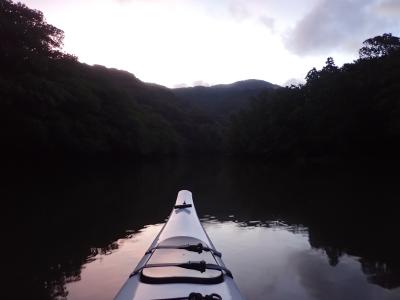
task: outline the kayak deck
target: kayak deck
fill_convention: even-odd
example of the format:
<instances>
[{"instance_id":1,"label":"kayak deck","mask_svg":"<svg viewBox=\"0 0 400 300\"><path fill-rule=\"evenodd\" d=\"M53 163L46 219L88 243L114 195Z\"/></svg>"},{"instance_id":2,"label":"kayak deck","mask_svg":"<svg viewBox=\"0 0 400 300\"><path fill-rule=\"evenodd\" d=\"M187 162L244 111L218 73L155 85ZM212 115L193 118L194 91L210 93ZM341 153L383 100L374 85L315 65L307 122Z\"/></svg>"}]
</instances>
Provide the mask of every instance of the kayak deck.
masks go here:
<instances>
[{"instance_id":1,"label":"kayak deck","mask_svg":"<svg viewBox=\"0 0 400 300\"><path fill-rule=\"evenodd\" d=\"M230 271L225 267L220 254L215 248L201 224L195 209L191 192L184 190L179 192L175 205L168 220L131 275L114 299L120 300L133 299L188 299L189 294L196 293L207 295L215 294L222 299L243 299L233 280Z\"/></svg>"},{"instance_id":2,"label":"kayak deck","mask_svg":"<svg viewBox=\"0 0 400 300\"><path fill-rule=\"evenodd\" d=\"M221 270L206 269L202 272L196 270L173 266L166 267L155 267L143 269L141 273L141 280L146 283L197 283L206 284L219 283L223 281L223 274ZM172 261L178 264L183 264L187 262L202 261L209 264L218 264L211 252L202 251L202 253L198 253L193 251L189 251L184 249L164 248L159 248L154 251L147 263L147 265L161 265ZM170 238L160 243L161 247L165 246L188 245L194 245L199 244L200 240L188 237L176 237L174 238Z\"/></svg>"},{"instance_id":3,"label":"kayak deck","mask_svg":"<svg viewBox=\"0 0 400 300\"><path fill-rule=\"evenodd\" d=\"M201 224L197 215L194 205L191 192L183 190L185 191L179 191L175 206L186 204L187 205L191 205L190 207L178 209L173 209L169 218L159 237L159 241L162 241L172 237L177 237L181 236L188 237L194 237L200 240L207 245L212 246L211 242Z\"/></svg>"}]
</instances>

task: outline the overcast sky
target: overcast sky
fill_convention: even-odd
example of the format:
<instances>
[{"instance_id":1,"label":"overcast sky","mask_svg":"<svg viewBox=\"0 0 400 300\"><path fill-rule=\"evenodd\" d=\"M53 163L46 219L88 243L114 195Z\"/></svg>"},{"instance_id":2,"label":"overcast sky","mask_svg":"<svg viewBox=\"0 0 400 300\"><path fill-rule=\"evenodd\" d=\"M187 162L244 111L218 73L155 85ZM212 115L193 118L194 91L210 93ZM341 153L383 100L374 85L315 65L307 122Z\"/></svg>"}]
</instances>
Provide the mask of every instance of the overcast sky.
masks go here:
<instances>
[{"instance_id":1,"label":"overcast sky","mask_svg":"<svg viewBox=\"0 0 400 300\"><path fill-rule=\"evenodd\" d=\"M358 50L365 39L388 32L400 37L400 0L22 0L30 7L43 11L48 22L65 31L64 49L68 52L77 55L80 61L90 64L100 64L129 71L144 81L157 83L170 87L227 83L250 78L261 79L282 85L298 80L302 80L312 67L322 68L328 56L332 56L338 65L352 61L358 57Z\"/></svg>"}]
</instances>

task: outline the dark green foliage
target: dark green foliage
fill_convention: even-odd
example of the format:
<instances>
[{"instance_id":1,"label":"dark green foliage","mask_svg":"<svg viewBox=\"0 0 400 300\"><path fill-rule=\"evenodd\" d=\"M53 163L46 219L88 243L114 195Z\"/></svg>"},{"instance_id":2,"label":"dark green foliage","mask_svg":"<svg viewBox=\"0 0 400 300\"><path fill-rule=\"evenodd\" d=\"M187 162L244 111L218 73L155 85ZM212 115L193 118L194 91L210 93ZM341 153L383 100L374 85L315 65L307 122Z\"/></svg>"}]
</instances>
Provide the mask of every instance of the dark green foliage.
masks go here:
<instances>
[{"instance_id":1,"label":"dark green foliage","mask_svg":"<svg viewBox=\"0 0 400 300\"><path fill-rule=\"evenodd\" d=\"M325 67L319 71L314 68L307 75L305 85L285 88L264 94L254 100L251 107L233 118L229 136L230 149L234 153L244 155L260 155L271 158L290 158L294 159L335 157L340 158L378 157L382 158L397 157L400 147L400 51L393 48L384 55L359 60L351 64L347 64L340 68L336 67L332 58L328 58Z\"/></svg>"},{"instance_id":2,"label":"dark green foliage","mask_svg":"<svg viewBox=\"0 0 400 300\"><path fill-rule=\"evenodd\" d=\"M394 36L390 33L386 33L381 36L377 36L373 38L367 39L363 44L364 46L359 50L359 54L361 59L367 59L380 57L388 55L400 49L400 38Z\"/></svg>"},{"instance_id":3,"label":"dark green foliage","mask_svg":"<svg viewBox=\"0 0 400 300\"><path fill-rule=\"evenodd\" d=\"M3 68L10 68L10 71L21 71L21 68L34 67L36 62L38 64L46 64L44 57L51 59L66 57L74 58L61 52L61 48L63 43L64 33L63 31L49 24L44 20L43 13L39 11L30 9L23 4L19 3L15 4L8 0L0 0L0 63Z\"/></svg>"},{"instance_id":4,"label":"dark green foliage","mask_svg":"<svg viewBox=\"0 0 400 300\"><path fill-rule=\"evenodd\" d=\"M227 152L244 155L258 155L272 159L281 158L302 159L312 157L395 157L400 150L400 38L387 34L364 41L358 61L338 68L332 58L328 58L322 70L312 69L307 75L305 85L279 88L266 82L253 80L206 88L171 90L161 86L143 83L130 73L100 66L89 66L78 62L75 57L61 52L63 32L45 21L41 12L7 0L0 0L0 151L5 154L1 158L18 157L74 155L131 158L146 155L168 155L221 153L225 145ZM231 122L226 122L226 117L240 108L248 108L233 116ZM262 90L266 91L249 103L247 98L258 94Z\"/></svg>"},{"instance_id":5,"label":"dark green foliage","mask_svg":"<svg viewBox=\"0 0 400 300\"><path fill-rule=\"evenodd\" d=\"M47 71L40 74L27 73L19 75L17 79L8 80L6 76L0 75L0 119L3 150L12 153L60 154L99 155L121 154L126 155L160 155L193 152L198 153L210 151L207 139L217 133L202 131L203 127L213 127L208 119L201 119L182 105L167 88L142 83L129 73L98 66L93 67L71 61L60 60L48 64ZM217 148L214 141L212 152Z\"/></svg>"},{"instance_id":6,"label":"dark green foliage","mask_svg":"<svg viewBox=\"0 0 400 300\"><path fill-rule=\"evenodd\" d=\"M304 101L296 86L291 88L284 88L274 91L268 91L254 99L249 109L243 111L232 117L230 129L228 133L228 138L230 149L234 154L259 155L287 155L298 142L297 133L301 129L303 119L302 112L299 107Z\"/></svg>"},{"instance_id":7,"label":"dark green foliage","mask_svg":"<svg viewBox=\"0 0 400 300\"><path fill-rule=\"evenodd\" d=\"M174 89L173 92L179 97L188 103L188 105L194 106L202 112L208 115L214 119L222 123L225 123L231 114L238 112L239 110L248 106L250 98L256 96L265 90L278 88L280 87L265 81L252 79L252 80L239 81L231 84L221 84L208 87L200 86Z\"/></svg>"},{"instance_id":8,"label":"dark green foliage","mask_svg":"<svg viewBox=\"0 0 400 300\"><path fill-rule=\"evenodd\" d=\"M62 31L46 23L41 12L30 9L22 4L15 4L8 0L0 2L0 93L0 129L1 151L7 155L2 157L46 156L53 155L113 156L134 157L138 155L169 155L173 154L214 152L218 150L221 138L212 121L197 112L177 98L170 90L165 87L143 83L130 73L98 66L90 66L77 62L76 58L61 52L63 36Z\"/></svg>"}]
</instances>

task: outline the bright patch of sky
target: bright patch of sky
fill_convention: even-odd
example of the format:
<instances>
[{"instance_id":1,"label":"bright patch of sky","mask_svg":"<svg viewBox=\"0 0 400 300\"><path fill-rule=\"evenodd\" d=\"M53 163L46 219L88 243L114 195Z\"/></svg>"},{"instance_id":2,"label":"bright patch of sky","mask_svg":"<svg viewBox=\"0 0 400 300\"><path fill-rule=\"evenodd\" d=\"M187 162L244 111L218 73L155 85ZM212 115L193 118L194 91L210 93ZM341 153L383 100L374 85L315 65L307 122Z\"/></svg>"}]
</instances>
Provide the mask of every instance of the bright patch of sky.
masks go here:
<instances>
[{"instance_id":1,"label":"bright patch of sky","mask_svg":"<svg viewBox=\"0 0 400 300\"><path fill-rule=\"evenodd\" d=\"M365 39L387 32L400 36L400 0L196 0L22 0L30 7L43 11L48 22L65 31L64 51L77 55L80 61L90 64L99 64L129 71L144 81L157 83L170 87L185 85L227 83L252 78L261 79L277 84L283 85L303 80L309 70L313 67L322 68L328 56L332 56L338 65L352 61L358 57L358 50Z\"/></svg>"}]
</instances>

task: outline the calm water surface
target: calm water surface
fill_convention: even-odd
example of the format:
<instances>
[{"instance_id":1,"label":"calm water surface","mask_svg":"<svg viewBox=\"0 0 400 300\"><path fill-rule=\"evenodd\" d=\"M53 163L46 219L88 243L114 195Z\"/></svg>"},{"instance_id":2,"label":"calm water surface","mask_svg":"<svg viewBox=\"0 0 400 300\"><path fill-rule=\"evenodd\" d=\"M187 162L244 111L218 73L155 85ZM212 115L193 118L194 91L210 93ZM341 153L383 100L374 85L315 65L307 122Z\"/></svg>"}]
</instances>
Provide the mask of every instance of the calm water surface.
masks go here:
<instances>
[{"instance_id":1,"label":"calm water surface","mask_svg":"<svg viewBox=\"0 0 400 300\"><path fill-rule=\"evenodd\" d=\"M29 294L34 299L112 299L161 228L175 201L177 191L184 188L192 190L198 213L207 231L218 250L222 251L224 260L233 273L238 285L246 299L400 299L400 279L398 235L399 222L395 204L400 195L397 173L377 168L294 168L274 167L258 162L233 162L217 160L185 161L164 161L125 165L80 167L64 166L43 169L33 168L8 171L7 179L3 180L2 199L6 199L6 234L3 239L7 246L6 268L11 290L16 288Z\"/></svg>"}]
</instances>

